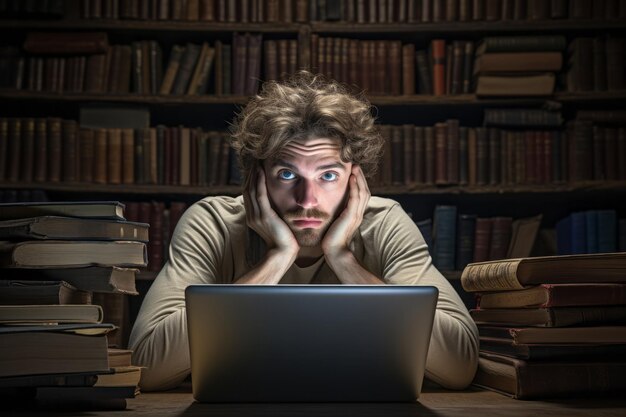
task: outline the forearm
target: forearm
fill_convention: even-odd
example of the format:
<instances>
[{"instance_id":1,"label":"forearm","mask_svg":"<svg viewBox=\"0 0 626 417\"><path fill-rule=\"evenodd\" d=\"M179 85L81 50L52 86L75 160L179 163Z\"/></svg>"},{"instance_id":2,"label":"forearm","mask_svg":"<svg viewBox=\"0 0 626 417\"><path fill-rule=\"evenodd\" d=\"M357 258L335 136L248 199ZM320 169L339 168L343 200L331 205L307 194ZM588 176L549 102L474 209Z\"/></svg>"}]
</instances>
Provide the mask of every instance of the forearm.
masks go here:
<instances>
[{"instance_id":1,"label":"forearm","mask_svg":"<svg viewBox=\"0 0 626 417\"><path fill-rule=\"evenodd\" d=\"M234 284L247 285L277 285L287 271L291 266L295 260L297 253L289 253L275 249L269 249L266 254L259 264L235 281Z\"/></svg>"},{"instance_id":2,"label":"forearm","mask_svg":"<svg viewBox=\"0 0 626 417\"><path fill-rule=\"evenodd\" d=\"M354 256L354 254L348 249L334 254L325 254L325 261L343 284L364 285L384 285L384 281L379 278L363 267Z\"/></svg>"}]
</instances>

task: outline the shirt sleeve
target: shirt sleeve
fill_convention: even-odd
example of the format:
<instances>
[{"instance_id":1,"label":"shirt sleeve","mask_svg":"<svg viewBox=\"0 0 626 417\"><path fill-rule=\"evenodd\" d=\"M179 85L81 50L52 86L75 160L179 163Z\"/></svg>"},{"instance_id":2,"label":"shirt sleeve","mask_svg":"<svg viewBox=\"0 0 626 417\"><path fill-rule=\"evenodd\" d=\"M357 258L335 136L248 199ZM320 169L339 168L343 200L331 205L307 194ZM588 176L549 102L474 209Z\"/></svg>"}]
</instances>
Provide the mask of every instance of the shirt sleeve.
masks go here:
<instances>
[{"instance_id":1,"label":"shirt sleeve","mask_svg":"<svg viewBox=\"0 0 626 417\"><path fill-rule=\"evenodd\" d=\"M406 285L426 285L438 287L439 292L426 366L426 376L433 381L447 388L456 389L466 388L471 382L476 372L478 360L478 332L475 324L460 297L448 281L434 266L426 244L419 230L415 224L398 204L394 204L388 211L376 231L374 240L382 250L381 261L384 281L389 284Z\"/></svg>"},{"instance_id":2,"label":"shirt sleeve","mask_svg":"<svg viewBox=\"0 0 626 417\"><path fill-rule=\"evenodd\" d=\"M224 246L224 237L217 222L206 204L198 203L190 207L180 220L171 239L169 251L169 259L152 284L142 304L130 336L129 348L133 350L133 364L146 367L142 372L140 386L143 391L162 390L176 387L190 374L190 362L185 305L185 290L188 285L214 283Z\"/></svg>"}]
</instances>

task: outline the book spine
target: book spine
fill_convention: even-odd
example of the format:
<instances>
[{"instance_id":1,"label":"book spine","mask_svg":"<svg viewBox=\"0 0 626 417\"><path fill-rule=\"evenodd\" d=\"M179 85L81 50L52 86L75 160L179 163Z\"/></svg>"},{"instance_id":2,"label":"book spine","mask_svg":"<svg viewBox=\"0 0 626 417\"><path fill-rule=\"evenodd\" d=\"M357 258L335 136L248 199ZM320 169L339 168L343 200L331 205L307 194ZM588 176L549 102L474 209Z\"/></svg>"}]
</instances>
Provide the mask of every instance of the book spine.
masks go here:
<instances>
[{"instance_id":1,"label":"book spine","mask_svg":"<svg viewBox=\"0 0 626 417\"><path fill-rule=\"evenodd\" d=\"M48 162L47 160L48 171L47 180L50 182L61 182L61 172L62 168L61 164L62 158L62 123L61 119L51 118L48 121Z\"/></svg>"},{"instance_id":2,"label":"book spine","mask_svg":"<svg viewBox=\"0 0 626 417\"><path fill-rule=\"evenodd\" d=\"M445 270L454 270L455 264L456 221L457 214L457 210L456 206L436 206L434 215L433 236L434 247L433 254L433 262L438 269Z\"/></svg>"}]
</instances>

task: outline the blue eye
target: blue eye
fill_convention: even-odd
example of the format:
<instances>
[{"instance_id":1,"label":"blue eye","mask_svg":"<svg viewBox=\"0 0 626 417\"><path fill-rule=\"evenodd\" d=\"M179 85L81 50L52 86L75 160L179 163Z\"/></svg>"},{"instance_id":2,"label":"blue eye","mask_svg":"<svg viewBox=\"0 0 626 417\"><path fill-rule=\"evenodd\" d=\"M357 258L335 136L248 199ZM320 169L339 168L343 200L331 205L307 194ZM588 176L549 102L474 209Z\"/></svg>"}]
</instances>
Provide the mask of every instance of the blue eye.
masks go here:
<instances>
[{"instance_id":1,"label":"blue eye","mask_svg":"<svg viewBox=\"0 0 626 417\"><path fill-rule=\"evenodd\" d=\"M288 170L282 170L278 173L279 179L284 180L291 180L295 178L295 174L292 172Z\"/></svg>"},{"instance_id":2,"label":"blue eye","mask_svg":"<svg viewBox=\"0 0 626 417\"><path fill-rule=\"evenodd\" d=\"M332 172L326 172L322 175L322 179L329 182L336 181L338 177L338 176L336 173Z\"/></svg>"}]
</instances>

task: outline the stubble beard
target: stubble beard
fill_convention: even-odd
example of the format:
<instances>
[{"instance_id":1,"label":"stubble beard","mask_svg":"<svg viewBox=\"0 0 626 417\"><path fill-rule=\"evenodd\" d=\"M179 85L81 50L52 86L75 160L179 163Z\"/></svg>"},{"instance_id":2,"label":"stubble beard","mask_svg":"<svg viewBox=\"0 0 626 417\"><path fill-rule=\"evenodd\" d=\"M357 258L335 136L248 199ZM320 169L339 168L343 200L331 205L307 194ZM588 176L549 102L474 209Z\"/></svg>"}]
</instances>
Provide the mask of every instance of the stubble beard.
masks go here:
<instances>
[{"instance_id":1,"label":"stubble beard","mask_svg":"<svg viewBox=\"0 0 626 417\"><path fill-rule=\"evenodd\" d=\"M283 219L292 231L300 247L312 247L319 246L326 232L329 228L331 223L331 216L327 213L317 209L299 209L284 214ZM321 220L322 224L317 228L294 228L292 225L292 219L303 218L313 218Z\"/></svg>"}]
</instances>

